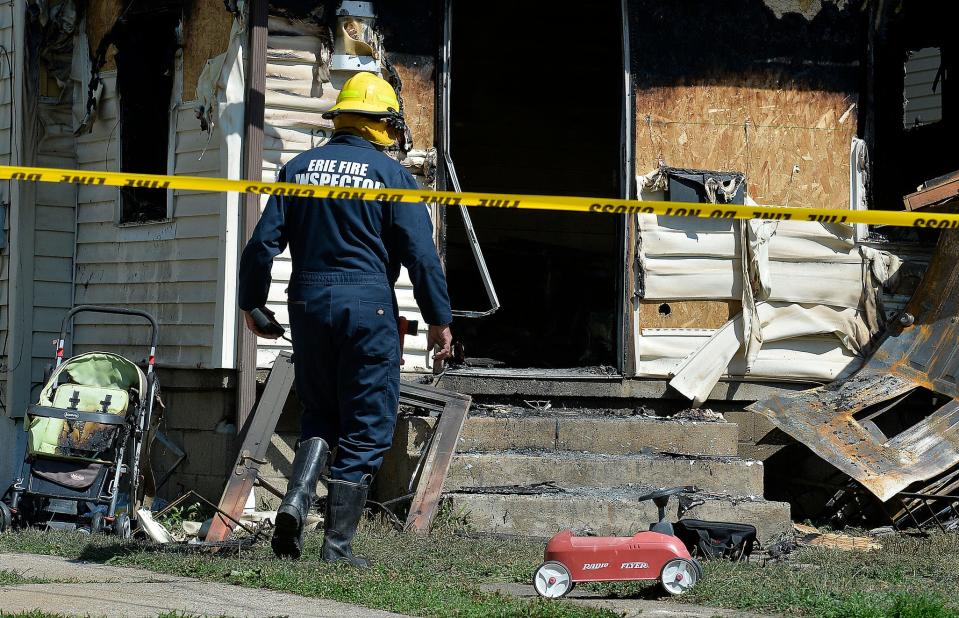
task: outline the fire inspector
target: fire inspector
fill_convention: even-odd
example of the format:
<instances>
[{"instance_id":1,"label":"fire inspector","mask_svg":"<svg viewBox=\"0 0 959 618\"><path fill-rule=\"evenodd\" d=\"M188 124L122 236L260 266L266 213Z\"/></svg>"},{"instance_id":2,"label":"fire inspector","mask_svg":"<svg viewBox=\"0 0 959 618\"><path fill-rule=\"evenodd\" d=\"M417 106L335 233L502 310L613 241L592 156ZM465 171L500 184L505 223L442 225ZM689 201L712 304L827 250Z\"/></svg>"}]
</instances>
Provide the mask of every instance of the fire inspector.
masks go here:
<instances>
[{"instance_id":1,"label":"fire inspector","mask_svg":"<svg viewBox=\"0 0 959 618\"><path fill-rule=\"evenodd\" d=\"M433 241L432 225L426 205L365 200L271 196L240 260L238 300L249 328L261 337L277 338L257 327L250 311L266 309L273 259L288 246L293 261L287 301L293 342L296 391L304 407L301 430L288 490L277 513L272 546L276 555L297 558L302 554L304 526L320 474L332 446L335 451L330 467L322 560L367 567L367 560L353 555L351 543L366 502L369 485L391 445L398 405L401 354L397 322L398 310L393 288L401 266L407 267L422 316L429 325L428 345L436 361L450 356L452 319L445 277ZM392 144L404 126L396 93L386 80L365 71L346 81L333 108L323 116L333 120L335 132L327 144L298 155L281 169L277 180L312 185L332 184L367 188L419 188L409 171L381 151Z\"/></svg>"}]
</instances>

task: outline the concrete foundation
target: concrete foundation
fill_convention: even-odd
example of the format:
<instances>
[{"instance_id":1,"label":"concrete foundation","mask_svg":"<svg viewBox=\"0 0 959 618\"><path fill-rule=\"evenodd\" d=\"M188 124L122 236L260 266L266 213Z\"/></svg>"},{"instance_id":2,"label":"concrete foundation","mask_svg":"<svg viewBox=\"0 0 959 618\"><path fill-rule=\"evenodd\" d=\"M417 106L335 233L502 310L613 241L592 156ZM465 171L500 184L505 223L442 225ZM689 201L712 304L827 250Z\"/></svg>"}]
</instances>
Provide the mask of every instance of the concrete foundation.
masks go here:
<instances>
[{"instance_id":1,"label":"concrete foundation","mask_svg":"<svg viewBox=\"0 0 959 618\"><path fill-rule=\"evenodd\" d=\"M449 491L465 487L479 487L512 484L524 485L552 481L565 488L582 487L606 487L622 485L661 486L693 485L701 489L743 496L763 495L763 468L760 462L732 458L714 459L694 459L649 455L605 455L563 452L544 454L501 453L479 454L459 454L454 457L445 487Z\"/></svg>"},{"instance_id":2,"label":"concrete foundation","mask_svg":"<svg viewBox=\"0 0 959 618\"><path fill-rule=\"evenodd\" d=\"M649 528L649 524L658 520L657 510L651 501L637 502L635 498L636 492L609 491L583 491L544 495L505 495L452 493L448 495L450 506L457 515L466 519L473 530L498 534L549 537L561 529L570 528L580 533L587 532L599 535L620 535L629 536ZM746 523L756 526L760 542L767 543L791 532L789 504L752 499L706 498L704 503L687 511L683 517L706 520ZM676 520L678 502L672 498L667 513L671 520Z\"/></svg>"},{"instance_id":3,"label":"concrete foundation","mask_svg":"<svg viewBox=\"0 0 959 618\"><path fill-rule=\"evenodd\" d=\"M725 423L670 421L640 417L615 418L575 417L470 417L467 421L460 439L459 452L484 452L525 449L567 451L590 453L621 454L635 453L645 449L662 452L709 456L735 456L737 452L737 428L735 424Z\"/></svg>"},{"instance_id":4,"label":"concrete foundation","mask_svg":"<svg viewBox=\"0 0 959 618\"><path fill-rule=\"evenodd\" d=\"M235 372L230 370L179 369L160 368L158 372L165 409L160 429L186 453L186 458L166 484L158 492L159 497L171 500L192 489L214 503L219 500L239 446L235 422L236 399L235 395L236 381ZM172 458L160 443L155 443L153 455L154 469L160 474Z\"/></svg>"}]
</instances>

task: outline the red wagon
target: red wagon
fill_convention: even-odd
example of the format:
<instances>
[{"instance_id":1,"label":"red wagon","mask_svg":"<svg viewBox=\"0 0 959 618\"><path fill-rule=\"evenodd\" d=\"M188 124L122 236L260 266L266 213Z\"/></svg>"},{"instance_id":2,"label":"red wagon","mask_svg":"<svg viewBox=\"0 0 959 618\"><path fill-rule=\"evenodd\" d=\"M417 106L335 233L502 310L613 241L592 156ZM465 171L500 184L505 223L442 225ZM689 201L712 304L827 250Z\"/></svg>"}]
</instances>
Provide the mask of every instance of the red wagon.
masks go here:
<instances>
[{"instance_id":1,"label":"red wagon","mask_svg":"<svg viewBox=\"0 0 959 618\"><path fill-rule=\"evenodd\" d=\"M677 487L649 493L638 500L653 500L659 509L660 521L652 525L650 531L640 532L630 537L608 537L574 536L571 530L564 530L553 536L546 546L545 561L535 572L533 584L538 594L547 598L559 598L569 593L577 583L604 581L659 581L664 590L671 595L682 594L693 587L702 577L702 567L691 556L683 542L673 534L672 524L665 520L665 510L669 497L691 489L684 487Z\"/></svg>"}]
</instances>

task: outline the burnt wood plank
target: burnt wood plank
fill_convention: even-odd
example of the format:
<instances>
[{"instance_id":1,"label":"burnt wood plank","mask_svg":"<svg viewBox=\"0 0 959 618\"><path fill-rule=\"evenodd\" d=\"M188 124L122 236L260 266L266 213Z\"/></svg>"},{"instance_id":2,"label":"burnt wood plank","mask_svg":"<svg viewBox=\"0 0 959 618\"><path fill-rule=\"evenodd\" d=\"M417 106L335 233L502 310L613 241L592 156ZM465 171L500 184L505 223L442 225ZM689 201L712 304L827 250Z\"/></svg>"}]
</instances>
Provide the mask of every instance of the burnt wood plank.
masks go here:
<instances>
[{"instance_id":1,"label":"burnt wood plank","mask_svg":"<svg viewBox=\"0 0 959 618\"><path fill-rule=\"evenodd\" d=\"M219 503L218 508L236 519L241 515L258 475L261 463L265 461L271 439L290 392L294 379L292 355L289 351L280 351L267 380L264 391L254 412L249 418L244 439L231 474ZM234 524L218 513L214 518L205 541L223 541L228 539L232 533Z\"/></svg>"},{"instance_id":2,"label":"burnt wood plank","mask_svg":"<svg viewBox=\"0 0 959 618\"><path fill-rule=\"evenodd\" d=\"M410 508L405 528L408 531L420 534L428 534L439 507L443 486L471 404L471 397L437 389L430 388L438 398L446 401L436 426Z\"/></svg>"}]
</instances>

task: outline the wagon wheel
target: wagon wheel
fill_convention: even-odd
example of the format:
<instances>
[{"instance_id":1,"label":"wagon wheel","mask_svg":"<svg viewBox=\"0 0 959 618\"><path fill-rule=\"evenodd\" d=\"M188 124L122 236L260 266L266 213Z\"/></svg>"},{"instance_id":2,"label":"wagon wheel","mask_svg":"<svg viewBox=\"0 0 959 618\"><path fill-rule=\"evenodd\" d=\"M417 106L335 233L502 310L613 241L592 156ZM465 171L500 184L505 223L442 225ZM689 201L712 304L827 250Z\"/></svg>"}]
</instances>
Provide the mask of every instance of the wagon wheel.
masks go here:
<instances>
[{"instance_id":1,"label":"wagon wheel","mask_svg":"<svg viewBox=\"0 0 959 618\"><path fill-rule=\"evenodd\" d=\"M697 582L704 577L704 571L702 565L697 559L693 558L692 561L697 571Z\"/></svg>"},{"instance_id":2,"label":"wagon wheel","mask_svg":"<svg viewBox=\"0 0 959 618\"><path fill-rule=\"evenodd\" d=\"M700 571L694 563L689 560L681 558L677 558L669 561L665 564L662 570L660 580L663 589L668 593L675 596L683 594L696 585L699 579Z\"/></svg>"},{"instance_id":3,"label":"wagon wheel","mask_svg":"<svg viewBox=\"0 0 959 618\"><path fill-rule=\"evenodd\" d=\"M562 563L555 561L546 561L535 571L533 584L536 591L539 595L545 598L560 598L566 595L573 589L575 585L571 578L570 572Z\"/></svg>"}]
</instances>

